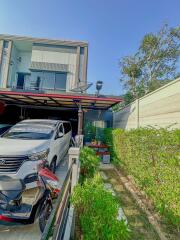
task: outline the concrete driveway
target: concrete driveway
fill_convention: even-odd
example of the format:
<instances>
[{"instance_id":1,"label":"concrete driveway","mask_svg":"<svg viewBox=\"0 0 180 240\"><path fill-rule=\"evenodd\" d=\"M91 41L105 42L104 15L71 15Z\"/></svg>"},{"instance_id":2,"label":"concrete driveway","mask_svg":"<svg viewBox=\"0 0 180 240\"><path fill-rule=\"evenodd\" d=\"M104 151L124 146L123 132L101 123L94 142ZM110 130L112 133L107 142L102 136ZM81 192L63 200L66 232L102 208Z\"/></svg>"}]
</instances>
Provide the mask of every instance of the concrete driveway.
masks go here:
<instances>
[{"instance_id":1,"label":"concrete driveway","mask_svg":"<svg viewBox=\"0 0 180 240\"><path fill-rule=\"evenodd\" d=\"M39 229L38 220L36 223L29 225L10 226L6 226L0 225L0 240L40 240L41 236L41 233ZM66 156L57 169L56 174L58 177L60 181L60 186L62 186L64 180L68 169L68 157Z\"/></svg>"}]
</instances>

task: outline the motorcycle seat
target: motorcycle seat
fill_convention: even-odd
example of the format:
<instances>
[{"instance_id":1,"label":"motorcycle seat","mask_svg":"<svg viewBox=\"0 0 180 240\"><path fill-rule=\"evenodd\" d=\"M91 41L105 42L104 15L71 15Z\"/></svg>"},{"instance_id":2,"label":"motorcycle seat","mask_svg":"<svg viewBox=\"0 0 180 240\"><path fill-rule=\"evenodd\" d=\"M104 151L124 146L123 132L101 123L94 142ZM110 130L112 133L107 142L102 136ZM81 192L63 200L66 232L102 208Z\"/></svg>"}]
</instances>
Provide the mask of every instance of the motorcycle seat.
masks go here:
<instances>
[{"instance_id":1,"label":"motorcycle seat","mask_svg":"<svg viewBox=\"0 0 180 240\"><path fill-rule=\"evenodd\" d=\"M25 185L23 181L20 179L14 179L8 176L3 175L1 176L0 177L0 191L14 191L21 192L25 189Z\"/></svg>"}]
</instances>

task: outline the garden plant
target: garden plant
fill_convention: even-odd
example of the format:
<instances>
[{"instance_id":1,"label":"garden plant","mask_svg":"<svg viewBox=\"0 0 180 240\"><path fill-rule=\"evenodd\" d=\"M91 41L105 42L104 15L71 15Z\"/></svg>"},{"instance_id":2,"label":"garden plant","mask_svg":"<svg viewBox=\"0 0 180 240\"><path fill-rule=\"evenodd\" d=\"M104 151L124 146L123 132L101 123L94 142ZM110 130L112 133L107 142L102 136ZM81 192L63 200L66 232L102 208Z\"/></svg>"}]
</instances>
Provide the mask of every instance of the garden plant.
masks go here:
<instances>
[{"instance_id":1,"label":"garden plant","mask_svg":"<svg viewBox=\"0 0 180 240\"><path fill-rule=\"evenodd\" d=\"M80 179L81 184L86 178L90 178L93 177L96 171L100 161L99 157L97 156L94 150L88 147L81 148L80 157L81 170Z\"/></svg>"},{"instance_id":2,"label":"garden plant","mask_svg":"<svg viewBox=\"0 0 180 240\"><path fill-rule=\"evenodd\" d=\"M113 196L111 192L105 189L101 177L97 174L92 178L86 179L83 185L78 184L75 188L72 198L72 202L76 210L77 214L84 240L95 240L93 239L100 240L124 240L129 239L129 230L124 220L117 220L119 205L117 199Z\"/></svg>"},{"instance_id":3,"label":"garden plant","mask_svg":"<svg viewBox=\"0 0 180 240\"><path fill-rule=\"evenodd\" d=\"M98 172L98 167L100 160L95 151L87 147L81 148L80 157L80 163L81 167L79 184L75 187L72 196L72 202L75 208L76 214L76 225L81 232L77 234L78 231L76 231L77 239L83 238L85 240L95 240L93 239L102 240L125 240L129 238L129 230L127 225L124 220L118 220L118 215L119 203L115 196L113 196L111 192L105 189L103 182Z\"/></svg>"},{"instance_id":4,"label":"garden plant","mask_svg":"<svg viewBox=\"0 0 180 240\"><path fill-rule=\"evenodd\" d=\"M180 180L180 130L170 130L162 128L158 129L150 128L142 128L128 131L120 129L105 129L105 142L110 145L110 148L114 163L128 174L130 174L138 185L152 201L155 207L168 223L178 228L180 227L180 190L179 186Z\"/></svg>"}]
</instances>

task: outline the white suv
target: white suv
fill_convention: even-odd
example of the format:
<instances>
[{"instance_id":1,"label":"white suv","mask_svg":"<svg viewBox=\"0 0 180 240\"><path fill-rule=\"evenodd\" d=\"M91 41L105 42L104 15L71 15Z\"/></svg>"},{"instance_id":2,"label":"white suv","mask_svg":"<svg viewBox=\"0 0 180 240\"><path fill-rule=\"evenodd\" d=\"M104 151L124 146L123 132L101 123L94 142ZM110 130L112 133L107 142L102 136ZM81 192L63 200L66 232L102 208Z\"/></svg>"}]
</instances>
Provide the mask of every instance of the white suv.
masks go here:
<instances>
[{"instance_id":1,"label":"white suv","mask_svg":"<svg viewBox=\"0 0 180 240\"><path fill-rule=\"evenodd\" d=\"M68 150L70 143L72 132L70 123L65 121L53 120L44 120L39 119L35 120L25 120L15 125L8 131L0 137L0 174L10 176L14 178L23 179L26 184L34 182L37 176L37 170L39 165L43 160L47 160L53 172L55 172L56 167L62 158L64 157Z\"/></svg>"}]
</instances>

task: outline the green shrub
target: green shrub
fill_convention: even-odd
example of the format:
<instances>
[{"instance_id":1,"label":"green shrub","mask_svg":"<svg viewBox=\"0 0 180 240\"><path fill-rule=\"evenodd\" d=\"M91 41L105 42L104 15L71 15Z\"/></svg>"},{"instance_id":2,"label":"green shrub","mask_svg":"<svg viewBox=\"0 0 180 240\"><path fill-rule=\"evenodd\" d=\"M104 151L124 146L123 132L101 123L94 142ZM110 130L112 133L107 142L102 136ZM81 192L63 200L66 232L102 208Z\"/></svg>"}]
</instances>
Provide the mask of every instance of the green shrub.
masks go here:
<instances>
[{"instance_id":1,"label":"green shrub","mask_svg":"<svg viewBox=\"0 0 180 240\"><path fill-rule=\"evenodd\" d=\"M81 168L80 177L80 181L81 183L87 178L93 177L96 171L100 161L99 157L96 154L94 150L88 147L85 147L81 149L80 156L80 162Z\"/></svg>"},{"instance_id":2,"label":"green shrub","mask_svg":"<svg viewBox=\"0 0 180 240\"><path fill-rule=\"evenodd\" d=\"M180 200L179 202L180 190L179 186L180 180L180 170L179 166L180 154L180 130L175 130L169 131L163 128L159 129L142 128L140 129L126 131L119 129L111 129L105 130L105 140L107 144L110 144L111 148L110 148L115 164L122 167L127 173L133 175L136 182L147 194L154 202L155 206L162 215L165 216L169 223L179 226L180 222Z\"/></svg>"},{"instance_id":3,"label":"green shrub","mask_svg":"<svg viewBox=\"0 0 180 240\"><path fill-rule=\"evenodd\" d=\"M104 189L103 183L99 175L95 175L94 178L88 179L85 181L83 185L77 185L74 190L72 198L72 202L76 210L79 220L80 225L84 240L92 240L96 239L97 240L124 240L128 239L129 233L128 228L123 219L120 222L117 218L119 205L116 199L112 194L112 193Z\"/></svg>"}]
</instances>

